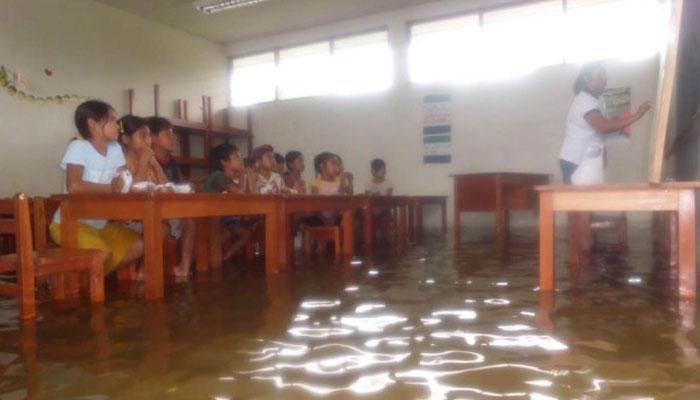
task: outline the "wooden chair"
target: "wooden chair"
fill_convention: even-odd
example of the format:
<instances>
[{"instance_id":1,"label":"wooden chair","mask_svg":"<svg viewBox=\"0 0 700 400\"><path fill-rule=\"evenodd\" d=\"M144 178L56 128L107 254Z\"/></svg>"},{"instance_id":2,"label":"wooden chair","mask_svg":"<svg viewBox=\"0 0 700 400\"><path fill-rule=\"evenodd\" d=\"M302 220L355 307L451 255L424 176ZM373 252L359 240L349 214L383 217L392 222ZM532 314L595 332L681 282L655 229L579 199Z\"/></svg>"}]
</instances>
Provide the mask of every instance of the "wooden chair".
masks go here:
<instances>
[{"instance_id":1,"label":"wooden chair","mask_svg":"<svg viewBox=\"0 0 700 400\"><path fill-rule=\"evenodd\" d=\"M336 260L341 256L341 237L340 228L337 226L322 226L320 227L310 227L304 230L304 251L307 255L313 253L313 244L315 243L319 246L324 246L329 242L333 242Z\"/></svg>"},{"instance_id":2,"label":"wooden chair","mask_svg":"<svg viewBox=\"0 0 700 400\"><path fill-rule=\"evenodd\" d=\"M15 272L17 277L17 283L0 283L0 295L18 298L19 305L20 319L24 321L36 318L36 305L35 280L40 277L71 272L88 272L90 277L90 298L93 303L104 303L104 264L107 254L94 250L76 250L64 251L60 249L50 249L34 252L29 202L25 195L19 194L12 200L0 200L0 215L8 215L12 217L0 218L0 233L14 234L16 239L16 254L0 257L0 273Z\"/></svg>"},{"instance_id":3,"label":"wooden chair","mask_svg":"<svg viewBox=\"0 0 700 400\"><path fill-rule=\"evenodd\" d=\"M50 198L39 197L35 197L31 199L33 223L34 247L36 251L45 251L51 247L59 247L49 239L49 227L53 219L54 214L59 209L60 203Z\"/></svg>"}]
</instances>

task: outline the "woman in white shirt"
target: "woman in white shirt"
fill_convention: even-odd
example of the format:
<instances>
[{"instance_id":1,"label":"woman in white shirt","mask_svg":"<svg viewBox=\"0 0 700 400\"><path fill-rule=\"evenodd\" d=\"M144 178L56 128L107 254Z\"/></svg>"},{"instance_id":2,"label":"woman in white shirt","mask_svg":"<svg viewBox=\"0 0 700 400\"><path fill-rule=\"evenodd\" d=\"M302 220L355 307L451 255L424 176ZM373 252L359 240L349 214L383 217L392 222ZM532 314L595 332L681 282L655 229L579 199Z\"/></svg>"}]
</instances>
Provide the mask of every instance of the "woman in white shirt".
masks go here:
<instances>
[{"instance_id":1,"label":"woman in white shirt","mask_svg":"<svg viewBox=\"0 0 700 400\"><path fill-rule=\"evenodd\" d=\"M602 183L604 166L603 159L605 152L605 135L617 132L641 119L650 108L648 102L643 103L635 114L623 118L612 120L605 118L599 109L599 98L606 88L607 76L604 66L600 62L583 66L575 82L574 91L576 95L568 113L566 127L566 135L559 154L561 170L565 184L580 183L585 180L586 184L595 182ZM590 230L592 213L571 213L569 219L570 243L575 252L570 254L570 258L574 264L588 264L592 239ZM572 178L579 167L590 176L586 178L577 177L579 182L572 182ZM584 159L587 165L583 167Z\"/></svg>"},{"instance_id":2,"label":"woman in white shirt","mask_svg":"<svg viewBox=\"0 0 700 400\"><path fill-rule=\"evenodd\" d=\"M571 178L575 171L579 167L590 150L597 148L604 151L606 134L617 132L632 124L643 117L650 108L649 102L643 103L635 114L623 118L612 120L605 118L599 109L599 98L607 87L607 75L603 63L596 63L583 66L575 82L574 91L576 95L568 113L566 125L566 135L559 154L561 168L565 184L571 184Z\"/></svg>"}]
</instances>

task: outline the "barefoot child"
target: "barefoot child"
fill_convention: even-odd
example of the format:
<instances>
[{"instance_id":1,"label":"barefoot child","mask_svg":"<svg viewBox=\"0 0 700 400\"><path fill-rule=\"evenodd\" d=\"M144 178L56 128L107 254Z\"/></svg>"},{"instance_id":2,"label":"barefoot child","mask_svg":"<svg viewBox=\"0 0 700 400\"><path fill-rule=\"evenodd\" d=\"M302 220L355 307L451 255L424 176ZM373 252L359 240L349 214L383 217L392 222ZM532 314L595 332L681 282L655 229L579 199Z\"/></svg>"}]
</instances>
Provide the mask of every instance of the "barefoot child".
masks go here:
<instances>
[{"instance_id":1,"label":"barefoot child","mask_svg":"<svg viewBox=\"0 0 700 400\"><path fill-rule=\"evenodd\" d=\"M255 178L254 174L245 168L243 160L235 146L228 144L221 144L211 149L210 158L212 171L204 187L204 192L215 193L225 193L238 194L254 192ZM221 229L222 243L224 247L223 260L227 261L239 252L250 238L250 231L241 217L223 217L221 221Z\"/></svg>"},{"instance_id":2,"label":"barefoot child","mask_svg":"<svg viewBox=\"0 0 700 400\"><path fill-rule=\"evenodd\" d=\"M125 168L126 161L118 141L119 129L114 109L103 101L91 100L78 105L74 116L75 124L82 138L71 142L61 162L61 168L66 171L64 193L120 193L124 187L124 181L119 175ZM141 237L134 231L119 223L113 223L103 220L85 220L78 223L77 242L79 248L101 250L109 255L105 263L105 273L109 273L128 265L143 256L143 243ZM58 210L50 227L50 235L57 244L61 244L60 210Z\"/></svg>"},{"instance_id":3,"label":"barefoot child","mask_svg":"<svg viewBox=\"0 0 700 400\"><path fill-rule=\"evenodd\" d=\"M166 183L183 184L185 180L179 167L176 163L173 155L176 146L177 138L173 130L172 124L166 119L161 117L150 117L146 121L150 136L150 142L153 152L153 158L161 168L166 179ZM179 278L183 278L188 276L191 268L194 251L194 245L196 237L196 225L194 219L168 220L171 227L171 231L174 237L179 238L181 251L181 260L180 265L176 266L173 273Z\"/></svg>"}]
</instances>

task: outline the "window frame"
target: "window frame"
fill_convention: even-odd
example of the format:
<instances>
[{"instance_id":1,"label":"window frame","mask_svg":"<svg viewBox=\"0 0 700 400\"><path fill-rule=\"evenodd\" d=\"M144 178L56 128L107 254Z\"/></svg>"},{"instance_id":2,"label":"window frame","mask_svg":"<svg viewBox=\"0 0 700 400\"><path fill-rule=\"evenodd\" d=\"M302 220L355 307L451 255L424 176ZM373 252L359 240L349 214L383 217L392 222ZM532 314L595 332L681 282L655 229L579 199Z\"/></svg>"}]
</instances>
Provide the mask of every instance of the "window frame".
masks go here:
<instances>
[{"instance_id":1,"label":"window frame","mask_svg":"<svg viewBox=\"0 0 700 400\"><path fill-rule=\"evenodd\" d=\"M275 60L275 68L279 68L280 56L280 52L288 49L325 42L329 43L330 54L331 60L335 53L335 41L360 36L377 33L386 33L387 37L387 44L393 55L393 48L391 44L391 37L388 24L355 31L346 32L341 34L315 39L287 43L283 46L275 46L258 50L231 55L227 57L228 63L227 67L228 79L228 99L229 107L232 107L232 95L231 78L234 71L233 65L234 60L272 52ZM328 93L289 99L280 99L280 93L279 86L276 82L275 87L275 99L270 101L252 104L247 107L257 104L265 104L278 101L292 101L300 99L328 96L336 96L331 88Z\"/></svg>"}]
</instances>

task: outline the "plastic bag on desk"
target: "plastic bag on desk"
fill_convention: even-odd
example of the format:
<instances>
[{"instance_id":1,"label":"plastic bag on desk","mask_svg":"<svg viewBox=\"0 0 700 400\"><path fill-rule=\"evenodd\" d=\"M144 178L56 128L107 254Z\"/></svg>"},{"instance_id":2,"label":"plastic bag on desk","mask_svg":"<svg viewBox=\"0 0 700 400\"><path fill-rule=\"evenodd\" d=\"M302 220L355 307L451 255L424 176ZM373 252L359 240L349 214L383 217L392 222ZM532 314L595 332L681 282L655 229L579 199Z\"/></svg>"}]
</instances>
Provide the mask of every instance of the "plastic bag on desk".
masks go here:
<instances>
[{"instance_id":1,"label":"plastic bag on desk","mask_svg":"<svg viewBox=\"0 0 700 400\"><path fill-rule=\"evenodd\" d=\"M572 184L577 185L588 185L601 184L605 182L604 170L605 166L604 155L604 147L599 144L594 144L589 146L586 151L584 159L574 172L571 178Z\"/></svg>"}]
</instances>

